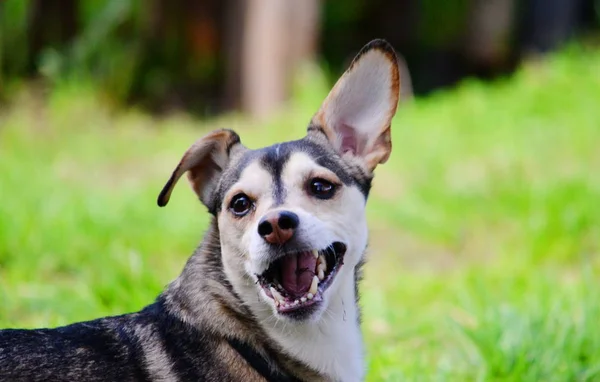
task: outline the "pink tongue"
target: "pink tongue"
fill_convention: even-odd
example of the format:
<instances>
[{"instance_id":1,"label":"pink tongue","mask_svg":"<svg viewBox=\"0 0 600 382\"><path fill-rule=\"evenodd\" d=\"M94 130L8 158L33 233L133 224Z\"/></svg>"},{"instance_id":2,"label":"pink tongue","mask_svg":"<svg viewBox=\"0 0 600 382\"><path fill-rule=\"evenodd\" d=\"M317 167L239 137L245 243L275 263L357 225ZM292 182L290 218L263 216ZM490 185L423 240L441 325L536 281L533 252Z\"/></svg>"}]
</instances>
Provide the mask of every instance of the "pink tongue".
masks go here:
<instances>
[{"instance_id":1,"label":"pink tongue","mask_svg":"<svg viewBox=\"0 0 600 382\"><path fill-rule=\"evenodd\" d=\"M316 267L316 260L314 256L311 252L303 252L298 254L289 255L283 258L281 272L281 283L284 289L295 297L304 295L310 288Z\"/></svg>"}]
</instances>

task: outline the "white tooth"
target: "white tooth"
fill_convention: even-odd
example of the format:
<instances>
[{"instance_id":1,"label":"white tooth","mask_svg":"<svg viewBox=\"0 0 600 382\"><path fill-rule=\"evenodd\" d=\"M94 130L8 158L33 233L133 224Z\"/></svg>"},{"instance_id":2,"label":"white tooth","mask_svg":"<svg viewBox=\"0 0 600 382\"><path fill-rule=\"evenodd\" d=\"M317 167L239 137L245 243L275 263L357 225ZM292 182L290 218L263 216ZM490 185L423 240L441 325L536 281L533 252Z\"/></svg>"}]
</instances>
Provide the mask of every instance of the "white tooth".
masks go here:
<instances>
[{"instance_id":1,"label":"white tooth","mask_svg":"<svg viewBox=\"0 0 600 382\"><path fill-rule=\"evenodd\" d=\"M315 258L318 258L319 257L318 250L314 249L313 248L312 253Z\"/></svg>"},{"instance_id":2,"label":"white tooth","mask_svg":"<svg viewBox=\"0 0 600 382\"><path fill-rule=\"evenodd\" d=\"M323 271L326 271L327 269L327 265L325 257L321 255L319 258L317 267L318 271L319 269L323 269Z\"/></svg>"},{"instance_id":3,"label":"white tooth","mask_svg":"<svg viewBox=\"0 0 600 382\"><path fill-rule=\"evenodd\" d=\"M308 300L312 300L314 296L313 295L312 293L308 293L306 297Z\"/></svg>"},{"instance_id":4,"label":"white tooth","mask_svg":"<svg viewBox=\"0 0 600 382\"><path fill-rule=\"evenodd\" d=\"M318 278L319 280L323 280L324 278L324 273L323 269L319 269L318 272Z\"/></svg>"},{"instance_id":5,"label":"white tooth","mask_svg":"<svg viewBox=\"0 0 600 382\"><path fill-rule=\"evenodd\" d=\"M309 291L311 293L314 295L317 293L317 288L319 283L319 279L318 276L314 275L313 278Z\"/></svg>"},{"instance_id":6,"label":"white tooth","mask_svg":"<svg viewBox=\"0 0 600 382\"><path fill-rule=\"evenodd\" d=\"M300 303L299 300L295 300L293 304L295 306L299 304Z\"/></svg>"},{"instance_id":7,"label":"white tooth","mask_svg":"<svg viewBox=\"0 0 600 382\"><path fill-rule=\"evenodd\" d=\"M270 288L271 293L275 300L279 301L283 301L284 299L283 297L275 288L271 287Z\"/></svg>"},{"instance_id":8,"label":"white tooth","mask_svg":"<svg viewBox=\"0 0 600 382\"><path fill-rule=\"evenodd\" d=\"M303 297L300 299L302 303L306 302L307 300L307 298L305 297Z\"/></svg>"}]
</instances>

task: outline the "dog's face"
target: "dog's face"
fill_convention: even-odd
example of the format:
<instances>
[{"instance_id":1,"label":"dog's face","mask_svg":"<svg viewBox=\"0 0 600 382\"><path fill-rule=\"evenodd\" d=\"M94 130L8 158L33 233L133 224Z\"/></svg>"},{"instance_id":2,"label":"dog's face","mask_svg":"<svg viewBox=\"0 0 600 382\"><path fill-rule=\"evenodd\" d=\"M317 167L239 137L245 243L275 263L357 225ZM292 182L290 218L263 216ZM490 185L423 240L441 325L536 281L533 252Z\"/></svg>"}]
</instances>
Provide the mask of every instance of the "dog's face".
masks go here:
<instances>
[{"instance_id":1,"label":"dog's face","mask_svg":"<svg viewBox=\"0 0 600 382\"><path fill-rule=\"evenodd\" d=\"M387 43L379 40L365 46L335 86L311 121L307 136L300 140L276 144L259 150L249 150L242 145L237 134L229 130L216 131L200 139L186 153L159 197L159 205L165 205L177 180L187 172L192 187L217 220L221 242L221 252L226 275L238 293L251 299L247 303L255 308L269 310L277 318L296 320L318 320L341 290L355 289L355 268L362 258L367 242L365 207L374 168L388 159L391 149L391 119L395 113L399 94L399 75L395 53Z\"/></svg>"},{"instance_id":2,"label":"dog's face","mask_svg":"<svg viewBox=\"0 0 600 382\"><path fill-rule=\"evenodd\" d=\"M275 314L297 319L313 317L327 305L328 296L335 293L341 279L352 280L353 270L360 259L366 245L367 229L364 214L368 178L357 168L347 165L331 150L307 139L275 145L261 150L247 152L242 155L237 166L225 172L218 194L222 195L217 215L223 253L228 255L223 259L230 278L250 284L258 291L263 301L272 307Z\"/></svg>"}]
</instances>

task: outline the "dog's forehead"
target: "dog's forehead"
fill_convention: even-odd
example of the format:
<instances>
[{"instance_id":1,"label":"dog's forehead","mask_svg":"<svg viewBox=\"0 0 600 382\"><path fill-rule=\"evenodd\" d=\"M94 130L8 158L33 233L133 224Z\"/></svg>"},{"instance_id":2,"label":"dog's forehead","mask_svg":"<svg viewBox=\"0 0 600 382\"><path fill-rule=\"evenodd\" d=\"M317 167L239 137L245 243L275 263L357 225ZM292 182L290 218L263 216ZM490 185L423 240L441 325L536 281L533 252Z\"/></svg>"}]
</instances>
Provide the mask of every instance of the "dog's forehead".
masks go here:
<instances>
[{"instance_id":1,"label":"dog's forehead","mask_svg":"<svg viewBox=\"0 0 600 382\"><path fill-rule=\"evenodd\" d=\"M311 160L319 166L326 168L336 174L339 179L346 184L350 184L354 182L353 173L349 167L331 148L318 144L306 139L277 143L273 145L254 150L249 150L243 154L237 162L233 163L227 174L229 186L227 189L237 181L244 170L252 163L256 162L263 169L268 172L274 180L279 180L284 168L290 163L290 159L296 154L301 154L310 161Z\"/></svg>"},{"instance_id":2,"label":"dog's forehead","mask_svg":"<svg viewBox=\"0 0 600 382\"><path fill-rule=\"evenodd\" d=\"M348 184L353 183L352 174L344 163L335 152L327 147L316 144L308 140L293 141L275 144L255 151L256 158L264 169L270 173L274 180L279 180L283 171L290 163L292 158L301 153L308 163L312 162L319 166L324 167L333 172L344 183Z\"/></svg>"},{"instance_id":3,"label":"dog's forehead","mask_svg":"<svg viewBox=\"0 0 600 382\"><path fill-rule=\"evenodd\" d=\"M285 185L282 183L281 176L284 169L294 155L300 153L314 161L317 165L325 168L334 173L340 181L347 185L356 185L366 197L370 188L371 178L370 174L366 174L361 168L348 164L331 148L308 139L304 138L299 140L285 142L254 150L247 150L234 161L223 173L218 191L218 203L222 202L224 196L231 187L239 182L241 175L249 166L253 167L257 164L271 176L275 195L283 195Z\"/></svg>"}]
</instances>

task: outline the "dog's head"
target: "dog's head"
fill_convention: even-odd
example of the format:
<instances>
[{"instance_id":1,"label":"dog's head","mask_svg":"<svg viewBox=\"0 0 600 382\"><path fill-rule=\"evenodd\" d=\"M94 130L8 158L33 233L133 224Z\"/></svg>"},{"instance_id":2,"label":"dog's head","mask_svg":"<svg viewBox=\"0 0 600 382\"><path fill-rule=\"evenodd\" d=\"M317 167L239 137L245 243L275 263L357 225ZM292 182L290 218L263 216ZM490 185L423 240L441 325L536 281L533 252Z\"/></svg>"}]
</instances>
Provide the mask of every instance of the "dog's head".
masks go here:
<instances>
[{"instance_id":1,"label":"dog's head","mask_svg":"<svg viewBox=\"0 0 600 382\"><path fill-rule=\"evenodd\" d=\"M355 288L355 268L361 260L367 244L365 206L375 165L387 161L391 151L391 120L395 113L399 96L399 70L396 56L392 47L384 41L376 40L365 46L333 88L310 123L306 137L256 150L246 149L235 132L228 130L215 131L200 139L189 148L159 196L158 205L165 206L176 182L186 171L193 189L217 220L220 235L222 258L226 274L237 293L255 300L249 303L270 310L276 317L297 320L318 320L341 288Z\"/></svg>"}]
</instances>

